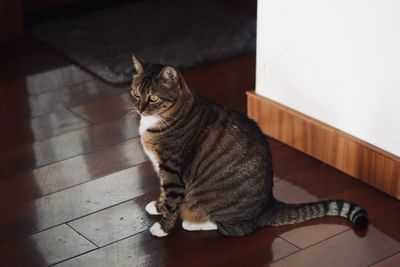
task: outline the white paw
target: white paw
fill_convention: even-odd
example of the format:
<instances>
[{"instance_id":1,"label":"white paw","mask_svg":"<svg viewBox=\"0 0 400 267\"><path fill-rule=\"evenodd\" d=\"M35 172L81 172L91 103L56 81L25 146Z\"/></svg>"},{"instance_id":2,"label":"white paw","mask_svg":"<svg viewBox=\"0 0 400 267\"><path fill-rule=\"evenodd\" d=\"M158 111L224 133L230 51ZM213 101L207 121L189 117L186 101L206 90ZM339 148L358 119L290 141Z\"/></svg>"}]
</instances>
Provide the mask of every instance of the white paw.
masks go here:
<instances>
[{"instance_id":1,"label":"white paw","mask_svg":"<svg viewBox=\"0 0 400 267\"><path fill-rule=\"evenodd\" d=\"M152 227L151 226L150 231L153 236L162 237L167 236L168 234L164 232L161 228L161 227L160 223L156 222L157 223L154 223Z\"/></svg>"},{"instance_id":2,"label":"white paw","mask_svg":"<svg viewBox=\"0 0 400 267\"><path fill-rule=\"evenodd\" d=\"M217 230L218 228L216 224L210 221L209 221L202 223L192 223L184 220L182 223L183 230L184 229L188 231L204 231L213 230Z\"/></svg>"},{"instance_id":3,"label":"white paw","mask_svg":"<svg viewBox=\"0 0 400 267\"><path fill-rule=\"evenodd\" d=\"M157 215L161 214L157 211L156 205L156 201L152 201L148 203L145 207L146 212L151 215Z\"/></svg>"}]
</instances>

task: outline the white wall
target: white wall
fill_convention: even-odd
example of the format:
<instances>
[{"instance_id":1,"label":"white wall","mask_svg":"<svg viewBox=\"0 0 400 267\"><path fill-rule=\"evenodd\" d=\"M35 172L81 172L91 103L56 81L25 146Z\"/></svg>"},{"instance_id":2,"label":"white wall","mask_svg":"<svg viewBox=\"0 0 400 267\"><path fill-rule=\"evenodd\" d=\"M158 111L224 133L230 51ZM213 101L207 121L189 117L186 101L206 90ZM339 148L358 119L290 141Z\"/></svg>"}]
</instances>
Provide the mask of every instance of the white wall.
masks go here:
<instances>
[{"instance_id":1,"label":"white wall","mask_svg":"<svg viewBox=\"0 0 400 267\"><path fill-rule=\"evenodd\" d=\"M394 154L400 157L400 0L258 0L257 49L256 89L257 93L283 104L326 123Z\"/></svg>"}]
</instances>

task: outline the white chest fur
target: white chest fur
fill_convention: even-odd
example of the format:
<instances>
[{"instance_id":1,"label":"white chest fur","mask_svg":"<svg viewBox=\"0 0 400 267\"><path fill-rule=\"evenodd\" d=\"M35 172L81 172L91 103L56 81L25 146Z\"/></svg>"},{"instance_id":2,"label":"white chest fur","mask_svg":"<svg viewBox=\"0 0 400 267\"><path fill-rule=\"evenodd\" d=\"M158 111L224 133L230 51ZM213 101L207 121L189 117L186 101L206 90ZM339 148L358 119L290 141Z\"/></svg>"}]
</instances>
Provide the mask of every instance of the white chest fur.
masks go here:
<instances>
[{"instance_id":1,"label":"white chest fur","mask_svg":"<svg viewBox=\"0 0 400 267\"><path fill-rule=\"evenodd\" d=\"M153 127L157 125L157 124L160 120L160 117L156 115L151 115L149 116L141 116L139 127L139 134L142 135L146 132L146 130Z\"/></svg>"},{"instance_id":2,"label":"white chest fur","mask_svg":"<svg viewBox=\"0 0 400 267\"><path fill-rule=\"evenodd\" d=\"M157 155L152 151L146 148L145 144L143 142L144 137L142 137L146 134L146 130L153 127L158 123L160 119L159 116L141 116L141 118L139 128L139 133L141 136L142 147L143 147L145 153L148 157L152 163L153 166L157 173L159 172L159 164L158 155Z\"/></svg>"},{"instance_id":3,"label":"white chest fur","mask_svg":"<svg viewBox=\"0 0 400 267\"><path fill-rule=\"evenodd\" d=\"M155 153L151 151L146 149L144 145L143 144L143 148L145 153L152 163L152 164L154 168L157 173L159 172L159 164L158 157Z\"/></svg>"}]
</instances>

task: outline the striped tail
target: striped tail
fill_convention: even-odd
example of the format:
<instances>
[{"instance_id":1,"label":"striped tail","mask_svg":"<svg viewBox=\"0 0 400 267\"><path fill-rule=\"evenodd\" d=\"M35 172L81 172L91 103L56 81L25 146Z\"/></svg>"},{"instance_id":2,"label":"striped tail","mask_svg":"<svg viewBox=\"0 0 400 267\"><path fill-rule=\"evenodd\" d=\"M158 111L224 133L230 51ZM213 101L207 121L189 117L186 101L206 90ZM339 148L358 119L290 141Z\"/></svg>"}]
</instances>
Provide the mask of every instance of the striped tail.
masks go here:
<instances>
[{"instance_id":1,"label":"striped tail","mask_svg":"<svg viewBox=\"0 0 400 267\"><path fill-rule=\"evenodd\" d=\"M261 217L259 223L261 225L268 225L275 226L299 223L313 219L328 216L338 216L346 218L352 222L355 228L360 229L367 227L369 222L366 210L353 203L341 200L327 200L318 202L297 204L288 204L275 199L273 205Z\"/></svg>"}]
</instances>

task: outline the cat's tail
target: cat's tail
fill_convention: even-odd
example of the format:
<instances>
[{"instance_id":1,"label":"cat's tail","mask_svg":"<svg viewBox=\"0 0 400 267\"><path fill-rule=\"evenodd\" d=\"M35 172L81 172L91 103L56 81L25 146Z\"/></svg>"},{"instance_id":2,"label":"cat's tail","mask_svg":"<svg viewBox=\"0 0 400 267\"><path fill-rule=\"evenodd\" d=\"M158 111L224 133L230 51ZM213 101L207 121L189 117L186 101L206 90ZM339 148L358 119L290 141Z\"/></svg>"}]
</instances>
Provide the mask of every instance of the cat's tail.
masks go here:
<instances>
[{"instance_id":1,"label":"cat's tail","mask_svg":"<svg viewBox=\"0 0 400 267\"><path fill-rule=\"evenodd\" d=\"M290 204L274 199L274 203L268 209L259 219L259 225L268 225L275 226L299 223L313 219L328 216L338 216L346 218L352 222L356 229L361 229L367 227L369 222L367 212L363 208L356 204L341 200L326 200L317 202L297 204Z\"/></svg>"}]
</instances>

